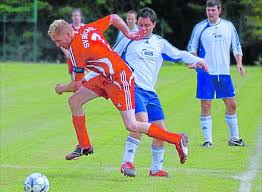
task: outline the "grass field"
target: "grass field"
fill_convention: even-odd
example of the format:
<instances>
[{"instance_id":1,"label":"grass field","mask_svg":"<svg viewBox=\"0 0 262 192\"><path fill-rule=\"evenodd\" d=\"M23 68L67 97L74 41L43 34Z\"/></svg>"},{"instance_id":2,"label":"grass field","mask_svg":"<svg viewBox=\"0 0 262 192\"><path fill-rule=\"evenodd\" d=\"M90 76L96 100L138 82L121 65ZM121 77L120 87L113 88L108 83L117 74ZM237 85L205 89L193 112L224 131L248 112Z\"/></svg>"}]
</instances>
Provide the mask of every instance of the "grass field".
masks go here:
<instances>
[{"instance_id":1,"label":"grass field","mask_svg":"<svg viewBox=\"0 0 262 192\"><path fill-rule=\"evenodd\" d=\"M159 178L151 178L147 176L151 161L151 138L144 137L138 149L135 162L137 177L133 178L127 178L122 176L119 171L125 141L127 134L118 112L109 101L100 98L90 102L85 107L89 132L95 151L93 155L69 162L64 160L64 155L73 150L76 143L76 138L71 122L71 116L67 103L67 99L70 94L56 95L53 89L56 83L66 83L69 79L65 65L42 64L42 65L6 63L0 64L1 76L1 126L0 130L1 138L1 162L0 192L16 192L23 191L23 182L27 174L35 172L41 172L47 176L51 184L50 192L85 192L129 192L133 191L150 192L164 192L179 191L186 192L241 191L241 183L245 185L251 184L252 191L262 191L262 168L261 145L257 146L262 141L257 139L262 128L262 67L247 67L247 76L241 78L234 66L232 73L237 95L240 133L247 145L245 148L227 146L228 132L224 117L224 106L221 100L215 101L212 109L213 123L214 147L209 149L200 147L202 136L199 124L199 102L194 98L195 92L195 73L183 66L173 66L169 65L162 68L157 86L158 91L166 116L166 123L169 130L188 133L189 139L190 155L186 164L180 165L177 154L173 146L167 144L164 165L171 177L167 179Z\"/></svg>"}]
</instances>

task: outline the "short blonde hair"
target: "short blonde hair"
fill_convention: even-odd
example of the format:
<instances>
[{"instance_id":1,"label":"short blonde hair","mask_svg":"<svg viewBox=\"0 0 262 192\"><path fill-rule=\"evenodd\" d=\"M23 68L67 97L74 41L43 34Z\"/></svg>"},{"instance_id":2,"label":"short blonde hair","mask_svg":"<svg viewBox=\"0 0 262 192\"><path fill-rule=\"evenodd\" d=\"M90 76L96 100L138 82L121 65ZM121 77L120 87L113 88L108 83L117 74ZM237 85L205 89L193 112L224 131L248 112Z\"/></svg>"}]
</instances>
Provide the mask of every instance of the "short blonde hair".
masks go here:
<instances>
[{"instance_id":1,"label":"short blonde hair","mask_svg":"<svg viewBox=\"0 0 262 192\"><path fill-rule=\"evenodd\" d=\"M48 32L49 36L50 35L53 33L55 33L59 35L60 34L63 32L70 32L68 33L73 34L73 29L70 25L70 24L65 21L61 19L57 20L56 20L51 24L50 25Z\"/></svg>"}]
</instances>

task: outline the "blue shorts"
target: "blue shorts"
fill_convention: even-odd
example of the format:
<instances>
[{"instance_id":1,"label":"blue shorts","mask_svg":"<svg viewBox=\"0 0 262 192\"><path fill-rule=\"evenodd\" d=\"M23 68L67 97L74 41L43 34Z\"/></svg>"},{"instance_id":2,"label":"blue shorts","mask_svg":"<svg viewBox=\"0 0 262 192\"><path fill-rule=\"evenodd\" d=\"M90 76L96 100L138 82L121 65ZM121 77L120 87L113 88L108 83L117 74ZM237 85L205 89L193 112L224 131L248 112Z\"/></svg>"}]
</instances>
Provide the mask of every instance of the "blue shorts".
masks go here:
<instances>
[{"instance_id":1,"label":"blue shorts","mask_svg":"<svg viewBox=\"0 0 262 192\"><path fill-rule=\"evenodd\" d=\"M235 93L233 84L230 75L210 75L206 72L198 71L197 74L197 89L196 98L204 100L210 100L214 99L215 96L216 98L217 99L226 98L230 98L235 96Z\"/></svg>"},{"instance_id":2,"label":"blue shorts","mask_svg":"<svg viewBox=\"0 0 262 192\"><path fill-rule=\"evenodd\" d=\"M149 122L164 120L164 115L160 101L156 93L151 91L147 91L143 89L136 86L135 87L135 113L144 112L146 112L148 115Z\"/></svg>"}]
</instances>

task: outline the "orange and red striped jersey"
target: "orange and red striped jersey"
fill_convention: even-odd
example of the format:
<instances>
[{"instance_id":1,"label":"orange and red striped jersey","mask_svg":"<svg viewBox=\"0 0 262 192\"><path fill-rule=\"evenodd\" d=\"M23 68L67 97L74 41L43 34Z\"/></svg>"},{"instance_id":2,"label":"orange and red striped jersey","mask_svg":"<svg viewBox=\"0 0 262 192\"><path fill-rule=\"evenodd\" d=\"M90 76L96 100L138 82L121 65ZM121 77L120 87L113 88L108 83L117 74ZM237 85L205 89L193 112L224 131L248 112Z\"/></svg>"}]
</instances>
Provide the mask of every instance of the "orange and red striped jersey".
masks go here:
<instances>
[{"instance_id":1,"label":"orange and red striped jersey","mask_svg":"<svg viewBox=\"0 0 262 192\"><path fill-rule=\"evenodd\" d=\"M103 18L91 23L84 25L86 26L80 27L79 34L75 34L69 49L69 57L71 62L73 66L73 70L72 75L73 75L73 79L77 81L82 80L86 68L102 75L113 80L114 79L119 76L122 71L132 71L116 52L112 49L107 41L103 35L104 32L109 28L110 24L110 15Z\"/></svg>"}]
</instances>

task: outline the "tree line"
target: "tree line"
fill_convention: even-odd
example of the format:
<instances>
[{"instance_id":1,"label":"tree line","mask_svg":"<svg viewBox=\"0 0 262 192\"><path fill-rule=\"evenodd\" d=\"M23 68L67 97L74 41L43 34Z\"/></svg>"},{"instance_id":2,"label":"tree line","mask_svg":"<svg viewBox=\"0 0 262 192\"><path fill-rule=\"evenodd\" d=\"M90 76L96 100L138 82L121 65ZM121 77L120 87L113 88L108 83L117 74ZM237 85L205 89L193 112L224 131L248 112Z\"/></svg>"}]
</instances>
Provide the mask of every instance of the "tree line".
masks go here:
<instances>
[{"instance_id":1,"label":"tree line","mask_svg":"<svg viewBox=\"0 0 262 192\"><path fill-rule=\"evenodd\" d=\"M205 9L205 0L194 1L192 0L80 0L76 1L70 0L57 1L45 0L37 0L37 17L36 50L37 62L65 62L64 57L47 35L48 28L51 22L56 19L62 18L70 22L72 9L81 8L83 15L83 22L88 23L109 14L118 13L123 19L127 11L132 9L137 11L143 7L147 6L155 10L158 16L158 21L155 33L161 35L179 49L186 49L187 44L194 26L198 22L206 18ZM0 28L0 41L1 47L0 60L32 61L34 47L33 43L34 31L34 22L33 18L34 12L34 0L2 0L0 4L1 25ZM239 34L244 54L243 60L245 64L257 64L261 65L262 61L262 1L258 0L222 0L223 9L221 17L230 20L235 26ZM113 45L116 37L117 29L110 28L105 34L111 45Z\"/></svg>"}]
</instances>

